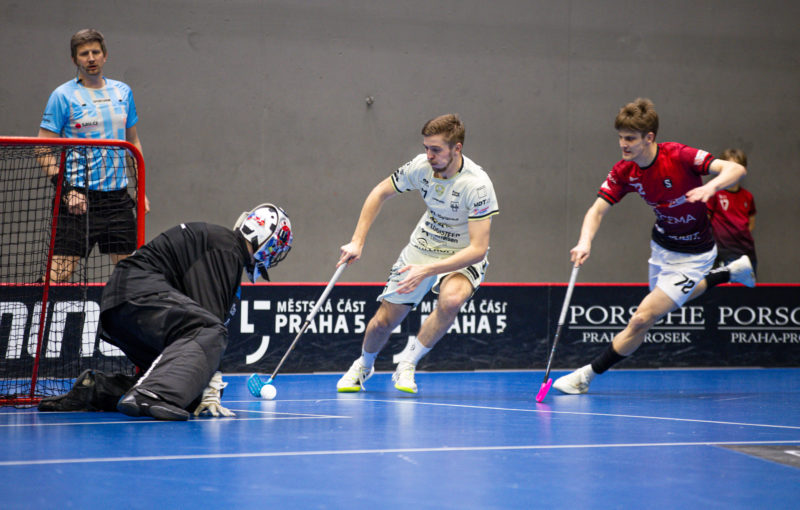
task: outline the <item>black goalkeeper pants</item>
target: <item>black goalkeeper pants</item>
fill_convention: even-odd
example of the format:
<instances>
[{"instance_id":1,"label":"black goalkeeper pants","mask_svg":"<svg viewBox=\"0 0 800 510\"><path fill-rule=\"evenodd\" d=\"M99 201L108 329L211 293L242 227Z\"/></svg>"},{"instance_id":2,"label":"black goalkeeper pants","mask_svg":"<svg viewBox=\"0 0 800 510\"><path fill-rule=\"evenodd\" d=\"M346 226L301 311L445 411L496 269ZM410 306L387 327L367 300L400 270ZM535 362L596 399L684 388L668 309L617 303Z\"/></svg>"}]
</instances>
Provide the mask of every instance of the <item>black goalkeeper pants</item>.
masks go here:
<instances>
[{"instance_id":1,"label":"black goalkeeper pants","mask_svg":"<svg viewBox=\"0 0 800 510\"><path fill-rule=\"evenodd\" d=\"M137 386L152 391L166 401L185 409L201 395L220 363L228 342L227 329L219 319L190 298L176 291L171 291L140 297L103 312L100 319L103 336L111 343L119 347L134 364L145 371Z\"/></svg>"}]
</instances>

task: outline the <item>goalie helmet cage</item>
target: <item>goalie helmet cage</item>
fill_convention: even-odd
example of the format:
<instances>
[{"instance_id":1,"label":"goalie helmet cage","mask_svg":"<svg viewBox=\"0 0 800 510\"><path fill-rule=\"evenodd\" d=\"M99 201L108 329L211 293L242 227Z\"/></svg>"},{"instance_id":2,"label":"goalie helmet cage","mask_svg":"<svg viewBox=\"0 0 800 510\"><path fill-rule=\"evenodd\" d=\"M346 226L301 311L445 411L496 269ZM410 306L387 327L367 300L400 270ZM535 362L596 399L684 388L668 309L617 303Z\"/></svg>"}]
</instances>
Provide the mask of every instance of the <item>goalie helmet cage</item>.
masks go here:
<instances>
[{"instance_id":1,"label":"goalie helmet cage","mask_svg":"<svg viewBox=\"0 0 800 510\"><path fill-rule=\"evenodd\" d=\"M114 269L109 254L116 254L112 240L102 238L102 228L120 234L120 227L112 223L95 229L100 238L96 240L88 223L91 217L107 217L109 212L134 218L135 226L135 247L143 245L145 220L145 167L142 154L127 141L53 138L0 137L0 406L32 406L44 397L57 395L69 390L74 379L86 368L107 372L133 373L135 369L119 349L97 338L102 287ZM127 190L112 193L85 189L91 178L85 171L88 166L91 175L116 175L115 179L127 179ZM74 209L83 199L89 213Z\"/></svg>"}]
</instances>

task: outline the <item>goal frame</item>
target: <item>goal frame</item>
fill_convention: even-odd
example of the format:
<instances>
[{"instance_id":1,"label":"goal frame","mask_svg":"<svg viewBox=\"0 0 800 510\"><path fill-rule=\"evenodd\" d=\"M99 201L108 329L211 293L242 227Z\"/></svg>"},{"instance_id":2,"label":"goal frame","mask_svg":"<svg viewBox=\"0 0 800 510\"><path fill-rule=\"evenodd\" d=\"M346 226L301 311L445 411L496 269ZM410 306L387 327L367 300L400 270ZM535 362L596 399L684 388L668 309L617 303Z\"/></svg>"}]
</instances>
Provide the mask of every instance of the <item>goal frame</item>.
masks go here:
<instances>
[{"instance_id":1,"label":"goal frame","mask_svg":"<svg viewBox=\"0 0 800 510\"><path fill-rule=\"evenodd\" d=\"M0 146L41 146L64 147L60 152L58 165L59 169L56 185L53 215L52 220L47 265L44 276L41 305L36 340L36 354L33 361L31 377L30 390L27 396L17 395L9 397L0 396L0 406L30 406L38 404L42 397L36 395L36 389L43 344L49 295L51 286L51 268L61 197L65 175L67 148L76 146L91 147L110 147L124 149L136 160L136 220L137 224L136 243L137 248L144 244L145 236L146 195L145 180L145 164L143 156L136 146L126 140L106 139L20 137L16 136L0 136ZM97 285L89 282L83 283L55 284L58 285L83 286Z\"/></svg>"}]
</instances>

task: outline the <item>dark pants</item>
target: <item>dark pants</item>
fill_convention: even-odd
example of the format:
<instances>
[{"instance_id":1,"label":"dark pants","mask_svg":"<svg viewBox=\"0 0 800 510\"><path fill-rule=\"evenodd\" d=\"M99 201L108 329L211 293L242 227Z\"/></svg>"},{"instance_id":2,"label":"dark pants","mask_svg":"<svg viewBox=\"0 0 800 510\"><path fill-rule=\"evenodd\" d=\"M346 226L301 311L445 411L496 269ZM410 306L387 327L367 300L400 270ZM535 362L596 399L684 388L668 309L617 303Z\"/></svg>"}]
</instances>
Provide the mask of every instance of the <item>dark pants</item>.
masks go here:
<instances>
[{"instance_id":1,"label":"dark pants","mask_svg":"<svg viewBox=\"0 0 800 510\"><path fill-rule=\"evenodd\" d=\"M119 347L133 363L145 371L137 386L152 391L166 401L182 408L186 408L201 395L214 373L218 369L228 341L227 330L222 321L188 297L176 291L171 291L140 297L103 312L100 319L103 336L111 343Z\"/></svg>"}]
</instances>

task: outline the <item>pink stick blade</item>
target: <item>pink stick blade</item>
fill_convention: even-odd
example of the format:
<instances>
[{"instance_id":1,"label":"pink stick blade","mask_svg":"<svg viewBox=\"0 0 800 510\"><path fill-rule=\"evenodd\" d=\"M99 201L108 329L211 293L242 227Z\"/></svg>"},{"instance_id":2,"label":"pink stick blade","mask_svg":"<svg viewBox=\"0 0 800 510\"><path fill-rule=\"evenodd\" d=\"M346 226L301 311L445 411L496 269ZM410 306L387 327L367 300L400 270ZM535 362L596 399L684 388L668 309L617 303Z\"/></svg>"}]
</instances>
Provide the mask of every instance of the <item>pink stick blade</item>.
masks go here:
<instances>
[{"instance_id":1,"label":"pink stick blade","mask_svg":"<svg viewBox=\"0 0 800 510\"><path fill-rule=\"evenodd\" d=\"M549 378L546 383L542 383L539 391L536 396L536 402L541 403L544 399L548 392L553 382L552 378Z\"/></svg>"}]
</instances>

